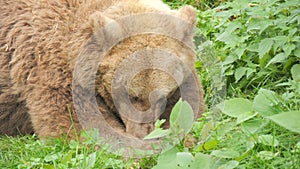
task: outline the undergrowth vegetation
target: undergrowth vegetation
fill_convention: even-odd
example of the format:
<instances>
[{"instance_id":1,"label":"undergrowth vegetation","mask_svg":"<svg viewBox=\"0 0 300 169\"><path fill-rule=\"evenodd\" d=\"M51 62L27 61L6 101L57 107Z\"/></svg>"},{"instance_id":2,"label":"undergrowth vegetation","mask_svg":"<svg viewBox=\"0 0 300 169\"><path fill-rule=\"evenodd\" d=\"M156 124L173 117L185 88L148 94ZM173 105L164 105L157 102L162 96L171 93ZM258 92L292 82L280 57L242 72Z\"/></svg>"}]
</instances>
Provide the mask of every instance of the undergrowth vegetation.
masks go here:
<instances>
[{"instance_id":1,"label":"undergrowth vegetation","mask_svg":"<svg viewBox=\"0 0 300 169\"><path fill-rule=\"evenodd\" d=\"M191 126L186 124L190 123L193 112L185 102L180 101L172 112L171 127L168 131L160 128L163 121L157 122L155 131L147 137L152 138L164 136L164 141L170 145L159 154L149 158L137 159L126 159L121 156L109 152L110 145L98 146L101 141L96 130L86 131L81 134L87 139L82 144L77 141L67 142L65 138L49 140L47 144L33 136L26 136L13 138L4 136L0 137L0 168L42 168L46 169L63 168L153 168L157 169L172 168L210 169L255 168L282 168L297 169L300 165L300 28L300 4L298 0L270 0L266 1L248 0L240 0L229 2L218 0L206 0L202 1L192 0L179 1L175 0L166 0L174 9L187 3L198 8L198 22L195 40L197 48L198 61L195 65L199 73L206 95L207 112ZM182 132L190 134L185 138L180 137ZM196 140L187 145L190 136Z\"/></svg>"}]
</instances>

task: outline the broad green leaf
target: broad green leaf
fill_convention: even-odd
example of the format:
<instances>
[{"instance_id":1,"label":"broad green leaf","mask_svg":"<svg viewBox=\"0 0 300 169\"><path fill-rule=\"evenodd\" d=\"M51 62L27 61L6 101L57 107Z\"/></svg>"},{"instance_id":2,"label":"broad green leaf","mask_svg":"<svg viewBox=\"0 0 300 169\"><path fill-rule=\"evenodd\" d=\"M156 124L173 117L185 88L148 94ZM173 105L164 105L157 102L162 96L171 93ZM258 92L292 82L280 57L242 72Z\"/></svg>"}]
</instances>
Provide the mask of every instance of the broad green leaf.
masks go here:
<instances>
[{"instance_id":1,"label":"broad green leaf","mask_svg":"<svg viewBox=\"0 0 300 169\"><path fill-rule=\"evenodd\" d=\"M252 68L247 68L247 72L246 77L249 78L252 74L256 72L256 69Z\"/></svg>"},{"instance_id":2,"label":"broad green leaf","mask_svg":"<svg viewBox=\"0 0 300 169\"><path fill-rule=\"evenodd\" d=\"M205 142L210 135L210 132L213 130L214 126L212 120L211 120L207 122L203 127L201 131L200 140Z\"/></svg>"},{"instance_id":3,"label":"broad green leaf","mask_svg":"<svg viewBox=\"0 0 300 169\"><path fill-rule=\"evenodd\" d=\"M224 65L230 64L236 61L237 60L239 59L231 55L229 55L229 57L228 55L224 61L223 60L223 65Z\"/></svg>"},{"instance_id":4,"label":"broad green leaf","mask_svg":"<svg viewBox=\"0 0 300 169\"><path fill-rule=\"evenodd\" d=\"M180 151L175 147L161 154L160 155L158 158L157 165L152 168L153 169L158 169L169 168L173 168L178 167L174 164L176 164L176 153Z\"/></svg>"},{"instance_id":5,"label":"broad green leaf","mask_svg":"<svg viewBox=\"0 0 300 169\"><path fill-rule=\"evenodd\" d=\"M89 169L94 168L96 161L96 152L93 153L88 155L89 156L85 159L86 163L85 161L85 167L83 168Z\"/></svg>"},{"instance_id":6,"label":"broad green leaf","mask_svg":"<svg viewBox=\"0 0 300 169\"><path fill-rule=\"evenodd\" d=\"M189 168L187 167L192 165L190 164L192 164L194 159L193 155L189 152L178 152L176 155L176 165L180 168Z\"/></svg>"},{"instance_id":7,"label":"broad green leaf","mask_svg":"<svg viewBox=\"0 0 300 169\"><path fill-rule=\"evenodd\" d=\"M59 159L61 159L62 154L61 153L57 153L55 154L51 154L46 156L44 159L45 162L51 162L55 161Z\"/></svg>"},{"instance_id":8,"label":"broad green leaf","mask_svg":"<svg viewBox=\"0 0 300 169\"><path fill-rule=\"evenodd\" d=\"M290 29L289 32L288 36L291 37L295 36L294 35L298 30L298 28L292 28L294 29Z\"/></svg>"},{"instance_id":9,"label":"broad green leaf","mask_svg":"<svg viewBox=\"0 0 300 169\"><path fill-rule=\"evenodd\" d=\"M300 58L300 48L296 48L298 49L294 50L294 55L299 58Z\"/></svg>"},{"instance_id":10,"label":"broad green leaf","mask_svg":"<svg viewBox=\"0 0 300 169\"><path fill-rule=\"evenodd\" d=\"M286 44L283 46L284 53L286 53L288 55L292 54L290 53L297 47L293 44L290 43Z\"/></svg>"},{"instance_id":11,"label":"broad green leaf","mask_svg":"<svg viewBox=\"0 0 300 169\"><path fill-rule=\"evenodd\" d=\"M200 153L197 153L195 156L195 161L191 166L190 168L197 169L199 169L199 166L201 166L201 169L211 169L212 167L212 162L213 164L212 158L208 155Z\"/></svg>"},{"instance_id":12,"label":"broad green leaf","mask_svg":"<svg viewBox=\"0 0 300 169\"><path fill-rule=\"evenodd\" d=\"M264 89L260 89L257 96L254 98L254 102L253 100L255 110L260 114L264 116L270 116L275 114L279 112L278 111L275 106L279 103L279 101L278 97L275 93L275 92L268 90Z\"/></svg>"},{"instance_id":13,"label":"broad green leaf","mask_svg":"<svg viewBox=\"0 0 300 169\"><path fill-rule=\"evenodd\" d=\"M169 133L170 135L170 131L169 129L165 130L164 130L160 128L157 128L155 129L149 134L144 138L144 140L158 138L164 137L168 135Z\"/></svg>"},{"instance_id":14,"label":"broad green leaf","mask_svg":"<svg viewBox=\"0 0 300 169\"><path fill-rule=\"evenodd\" d=\"M268 123L266 120L262 119L251 119L247 121L245 121L245 122L241 124L242 128L243 131L247 133L251 133L251 134L255 133L262 128Z\"/></svg>"},{"instance_id":15,"label":"broad green leaf","mask_svg":"<svg viewBox=\"0 0 300 169\"><path fill-rule=\"evenodd\" d=\"M254 43L250 45L246 48L248 51L254 52L258 52L259 44L258 43Z\"/></svg>"},{"instance_id":16,"label":"broad green leaf","mask_svg":"<svg viewBox=\"0 0 300 169\"><path fill-rule=\"evenodd\" d=\"M281 4L283 8L284 7L288 8L294 6L298 6L299 4L299 2L297 1L285 1L285 2Z\"/></svg>"},{"instance_id":17,"label":"broad green leaf","mask_svg":"<svg viewBox=\"0 0 300 169\"><path fill-rule=\"evenodd\" d=\"M204 151L216 149L219 143L217 140L211 140L209 141L208 141L204 143L201 145L200 144L199 151Z\"/></svg>"},{"instance_id":18,"label":"broad green leaf","mask_svg":"<svg viewBox=\"0 0 300 169\"><path fill-rule=\"evenodd\" d=\"M240 67L236 69L235 72L234 76L235 78L235 82L237 82L246 74L247 68L243 67Z\"/></svg>"},{"instance_id":19,"label":"broad green leaf","mask_svg":"<svg viewBox=\"0 0 300 169\"><path fill-rule=\"evenodd\" d=\"M233 9L237 9L242 10L248 7L248 0L235 0L237 1L232 1L232 4L231 5Z\"/></svg>"},{"instance_id":20,"label":"broad green leaf","mask_svg":"<svg viewBox=\"0 0 300 169\"><path fill-rule=\"evenodd\" d=\"M300 140L295 146L296 148L300 149Z\"/></svg>"},{"instance_id":21,"label":"broad green leaf","mask_svg":"<svg viewBox=\"0 0 300 169\"><path fill-rule=\"evenodd\" d=\"M240 46L234 50L234 54L236 54L237 58L240 59L241 59L241 58L244 53L246 49L246 47L244 44Z\"/></svg>"},{"instance_id":22,"label":"broad green leaf","mask_svg":"<svg viewBox=\"0 0 300 169\"><path fill-rule=\"evenodd\" d=\"M232 169L236 168L239 164L239 162L234 160L230 160L232 161L229 161L226 163L218 167L218 169Z\"/></svg>"},{"instance_id":23,"label":"broad green leaf","mask_svg":"<svg viewBox=\"0 0 300 169\"><path fill-rule=\"evenodd\" d=\"M215 150L213 151L212 151L211 155L222 158L235 158L240 156L240 155L237 151L231 150Z\"/></svg>"},{"instance_id":24,"label":"broad green leaf","mask_svg":"<svg viewBox=\"0 0 300 169\"><path fill-rule=\"evenodd\" d=\"M64 154L61 160L61 162L62 164L66 164L71 161L72 157L74 153L74 152L70 150L67 154Z\"/></svg>"},{"instance_id":25,"label":"broad green leaf","mask_svg":"<svg viewBox=\"0 0 300 169\"><path fill-rule=\"evenodd\" d=\"M221 41L230 46L233 47L239 44L240 37L239 37L236 35L232 33L228 32L224 32L222 33L218 35L217 34L217 39L215 40L220 41Z\"/></svg>"},{"instance_id":26,"label":"broad green leaf","mask_svg":"<svg viewBox=\"0 0 300 169\"><path fill-rule=\"evenodd\" d=\"M218 108L225 114L229 116L237 118L241 114L246 112L250 112L253 111L253 106L252 102L246 99L240 98L236 98L228 100L227 100L217 105L217 109Z\"/></svg>"},{"instance_id":27,"label":"broad green leaf","mask_svg":"<svg viewBox=\"0 0 300 169\"><path fill-rule=\"evenodd\" d=\"M279 144L278 140L274 137L271 135L260 135L258 138L258 142L265 145L270 146L278 146Z\"/></svg>"},{"instance_id":28,"label":"broad green leaf","mask_svg":"<svg viewBox=\"0 0 300 169\"><path fill-rule=\"evenodd\" d=\"M229 22L224 26L226 26L226 30L225 31L229 33L230 33L236 30L237 29L241 28L242 27L243 27L240 21L238 21L234 20L233 22Z\"/></svg>"},{"instance_id":29,"label":"broad green leaf","mask_svg":"<svg viewBox=\"0 0 300 169\"><path fill-rule=\"evenodd\" d=\"M56 168L52 165L45 164L44 166L43 164L43 169L54 169Z\"/></svg>"},{"instance_id":30,"label":"broad green leaf","mask_svg":"<svg viewBox=\"0 0 300 169\"><path fill-rule=\"evenodd\" d=\"M261 151L257 154L258 156L259 157L263 160L270 160L276 156L273 152L269 151Z\"/></svg>"},{"instance_id":31,"label":"broad green leaf","mask_svg":"<svg viewBox=\"0 0 300 169\"><path fill-rule=\"evenodd\" d=\"M253 141L248 141L246 144L247 151L248 151L252 150L255 146L255 142Z\"/></svg>"},{"instance_id":32,"label":"broad green leaf","mask_svg":"<svg viewBox=\"0 0 300 169\"><path fill-rule=\"evenodd\" d=\"M200 162L202 167L202 164L204 169L211 167L211 161L208 155L197 153L195 158L190 152L178 152L180 151L176 148L173 148L161 154L158 159L157 165L152 168L155 169L166 169L164 168L181 169L183 168L198 169L199 167Z\"/></svg>"},{"instance_id":33,"label":"broad green leaf","mask_svg":"<svg viewBox=\"0 0 300 169\"><path fill-rule=\"evenodd\" d=\"M270 60L266 66L266 67L270 65L270 64L283 62L284 61L288 58L289 55L288 54L284 52L285 53L280 53L275 56Z\"/></svg>"},{"instance_id":34,"label":"broad green leaf","mask_svg":"<svg viewBox=\"0 0 300 169\"><path fill-rule=\"evenodd\" d=\"M216 130L218 137L222 137L223 136L227 133L231 131L236 125L236 122L227 122L227 121L223 123L217 126L219 127L216 128L217 132Z\"/></svg>"},{"instance_id":35,"label":"broad green leaf","mask_svg":"<svg viewBox=\"0 0 300 169\"><path fill-rule=\"evenodd\" d=\"M291 69L291 72L293 80L297 82L300 82L300 64L298 64L294 65Z\"/></svg>"},{"instance_id":36,"label":"broad green leaf","mask_svg":"<svg viewBox=\"0 0 300 169\"><path fill-rule=\"evenodd\" d=\"M240 114L237 118L237 122L235 123L239 124L244 122L254 117L259 113L256 112L247 112Z\"/></svg>"},{"instance_id":37,"label":"broad green leaf","mask_svg":"<svg viewBox=\"0 0 300 169\"><path fill-rule=\"evenodd\" d=\"M289 38L286 36L277 36L272 38L274 41L273 50L274 48L274 54L276 52L278 48L282 46L287 42L288 42Z\"/></svg>"},{"instance_id":38,"label":"broad green leaf","mask_svg":"<svg viewBox=\"0 0 300 169\"><path fill-rule=\"evenodd\" d=\"M248 25L247 31L249 32L249 31L253 30L257 30L261 31L258 33L260 34L267 28L273 24L271 20L262 19L254 18L252 19L251 19Z\"/></svg>"},{"instance_id":39,"label":"broad green leaf","mask_svg":"<svg viewBox=\"0 0 300 169\"><path fill-rule=\"evenodd\" d=\"M260 6L253 8L248 8L249 12L248 10L247 13L250 17L251 15L251 18L262 18L266 20L265 17L269 15L269 13Z\"/></svg>"},{"instance_id":40,"label":"broad green leaf","mask_svg":"<svg viewBox=\"0 0 300 169\"><path fill-rule=\"evenodd\" d=\"M179 127L179 129L183 129L185 134L187 134L191 129L193 125L194 119L194 113L191 106L190 106L188 102L184 101L183 102L181 98L175 105L170 115L170 127L173 128Z\"/></svg>"},{"instance_id":41,"label":"broad green leaf","mask_svg":"<svg viewBox=\"0 0 300 169\"><path fill-rule=\"evenodd\" d=\"M292 111L290 112L286 112L278 114L271 116L268 117L268 118L276 123L281 126L291 131L295 132L300 133L300 111Z\"/></svg>"},{"instance_id":42,"label":"broad green leaf","mask_svg":"<svg viewBox=\"0 0 300 169\"><path fill-rule=\"evenodd\" d=\"M273 44L273 40L270 38L265 38L267 39L263 39L259 44L259 50L258 48L259 56L261 59L265 54L269 52Z\"/></svg>"}]
</instances>

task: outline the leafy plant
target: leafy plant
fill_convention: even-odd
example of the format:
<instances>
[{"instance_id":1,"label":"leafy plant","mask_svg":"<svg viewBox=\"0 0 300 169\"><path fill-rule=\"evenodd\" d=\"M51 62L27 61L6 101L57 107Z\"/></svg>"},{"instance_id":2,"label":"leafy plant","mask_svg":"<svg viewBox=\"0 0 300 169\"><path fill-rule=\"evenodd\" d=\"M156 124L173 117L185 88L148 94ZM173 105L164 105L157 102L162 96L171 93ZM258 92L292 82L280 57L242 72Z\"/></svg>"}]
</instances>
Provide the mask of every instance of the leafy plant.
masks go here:
<instances>
[{"instance_id":1,"label":"leafy plant","mask_svg":"<svg viewBox=\"0 0 300 169\"><path fill-rule=\"evenodd\" d=\"M274 0L263 1L249 0L239 0L228 2L214 9L206 11L200 14L199 30L205 37L214 42L214 47L217 51L219 57L222 61L222 72L226 75L228 84L236 88L252 90L261 87L271 88L275 89L276 85L285 81L290 77L290 73L291 67L300 62L300 33L299 29L300 21L300 3L296 0L288 0L284 1ZM207 20L209 22L206 26Z\"/></svg>"}]
</instances>

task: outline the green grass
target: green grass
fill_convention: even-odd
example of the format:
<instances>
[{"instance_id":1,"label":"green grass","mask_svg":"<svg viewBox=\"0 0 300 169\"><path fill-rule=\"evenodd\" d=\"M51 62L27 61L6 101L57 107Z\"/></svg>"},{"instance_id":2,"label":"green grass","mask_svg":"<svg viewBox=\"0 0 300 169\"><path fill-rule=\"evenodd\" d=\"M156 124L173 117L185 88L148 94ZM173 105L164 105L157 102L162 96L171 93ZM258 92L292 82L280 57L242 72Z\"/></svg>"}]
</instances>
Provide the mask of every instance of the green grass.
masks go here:
<instances>
[{"instance_id":1,"label":"green grass","mask_svg":"<svg viewBox=\"0 0 300 169\"><path fill-rule=\"evenodd\" d=\"M49 169L82 168L131 168L129 167L138 168L139 165L144 168L148 168L145 166L150 166L154 165L155 160L149 160L141 159L138 164L135 159L126 159L126 160L121 157L107 151L107 149L102 147L101 150L96 144L92 143L95 140L90 140L92 144L80 144L79 142L73 141L69 143L63 139L57 139L47 140L47 143L39 140L35 136L29 135L28 136L12 137L0 137L0 168L6 168L10 169L19 168L42 168Z\"/></svg>"},{"instance_id":2,"label":"green grass","mask_svg":"<svg viewBox=\"0 0 300 169\"><path fill-rule=\"evenodd\" d=\"M197 34L202 35L196 38L198 58L196 66L206 94L205 98L208 109L199 120L195 122L191 133L198 141L191 147L184 147L184 141L179 143L171 150L155 156L138 160L124 158L108 151L109 146L98 147L99 140L95 131L89 131L84 134L93 136L82 143L75 141L68 142L63 138L50 140L46 143L31 135L26 136L12 137L0 136L0 168L43 168L47 169L66 168L153 168L165 168L172 165L179 166L187 166L182 168L199 168L210 169L217 168L228 169L232 168L249 169L255 168L264 169L275 169L279 168L296 169L300 168L300 133L297 129L299 123L291 127L292 120L278 122L269 118L278 115L285 115L292 112L298 112L299 118L300 102L300 80L298 76L300 59L299 54L299 30L294 32L297 25L292 22L286 27L279 25L273 25L267 28L260 34L254 30L247 32L245 27L241 27L235 31L229 32L236 36L243 37L248 36L247 40L243 42L244 46L259 42L281 32L280 36L289 36L284 33L294 33L294 39L288 42L295 46L287 59L268 67L264 67L281 49L275 50L271 48L266 51L258 51L266 56L256 57L257 51L248 51L242 54L241 58L231 62L225 59L232 59L234 53L232 49L243 48L243 46L229 46L217 37L224 32L231 26L232 21L241 22L243 26L253 19L241 10L236 14L236 18L226 18L225 13L229 8L233 13L235 9L243 8L243 1L236 1L232 4L220 5L221 1L206 1L188 0L183 1L173 0L165 1L175 9L187 3L197 7L199 20ZM261 6L267 9L269 4L272 10L279 8L278 14L267 19L274 19L292 17L295 13L289 13L288 8L296 12L295 1L291 0L281 6L282 1L273 1L274 3L259 5L252 4L254 10L260 11ZM242 67L250 68L255 67L257 71L247 77ZM220 108L219 102L226 103L224 109ZM253 105L246 108L238 102ZM286 74L280 75L282 65ZM237 116L232 112L238 112L244 116ZM225 67L224 76L219 72ZM286 29L282 32L274 31L278 29ZM218 10L210 9L219 5ZM225 12L216 15L216 11ZM271 114L266 115L265 109ZM272 97L263 97L267 95Z\"/></svg>"}]
</instances>

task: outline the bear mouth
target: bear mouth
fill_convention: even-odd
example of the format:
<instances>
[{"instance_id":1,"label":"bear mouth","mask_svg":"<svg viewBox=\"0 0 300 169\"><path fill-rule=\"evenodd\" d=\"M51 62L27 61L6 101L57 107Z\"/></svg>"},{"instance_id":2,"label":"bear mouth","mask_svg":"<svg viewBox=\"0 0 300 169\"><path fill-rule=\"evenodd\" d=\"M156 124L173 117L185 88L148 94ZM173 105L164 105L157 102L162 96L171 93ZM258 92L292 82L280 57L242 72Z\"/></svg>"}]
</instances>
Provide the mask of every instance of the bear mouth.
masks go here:
<instances>
[{"instance_id":1,"label":"bear mouth","mask_svg":"<svg viewBox=\"0 0 300 169\"><path fill-rule=\"evenodd\" d=\"M150 121L146 123L140 122L134 119L127 118L121 115L125 113L119 112L115 106L111 108L106 105L104 100L100 94L96 96L99 109L105 120L112 128L122 132L122 133L131 135L135 137L142 138L147 135L155 128L155 124L156 120L166 119L166 122L162 126L163 129L169 129L169 124L170 114L174 106L180 98L180 92L179 87L170 97L157 99L156 103L153 106L146 109L143 102L142 102L137 98L132 97L130 100L132 104L132 106L141 112L146 116L142 117L147 119L142 120L147 122L148 118L155 118L150 120ZM132 121L131 125L136 125L136 128L141 128L141 126L148 126L147 132L142 134L142 129L128 132L128 125L127 120ZM137 114L136 112L128 112L130 113ZM154 117L155 113L159 117Z\"/></svg>"}]
</instances>

